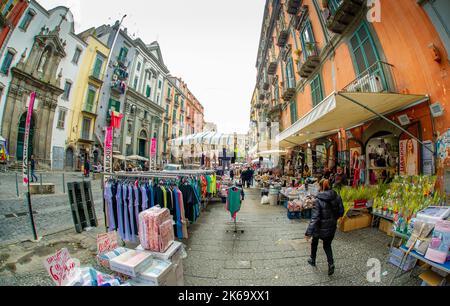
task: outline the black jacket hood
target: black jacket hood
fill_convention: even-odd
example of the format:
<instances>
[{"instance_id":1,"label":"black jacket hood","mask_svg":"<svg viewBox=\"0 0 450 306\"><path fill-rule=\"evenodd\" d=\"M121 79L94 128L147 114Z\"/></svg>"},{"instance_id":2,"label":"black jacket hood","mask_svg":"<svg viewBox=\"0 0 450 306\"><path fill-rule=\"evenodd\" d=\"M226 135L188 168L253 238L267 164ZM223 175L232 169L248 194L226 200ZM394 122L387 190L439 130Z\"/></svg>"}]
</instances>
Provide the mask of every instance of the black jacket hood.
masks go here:
<instances>
[{"instance_id":1,"label":"black jacket hood","mask_svg":"<svg viewBox=\"0 0 450 306\"><path fill-rule=\"evenodd\" d=\"M317 198L321 200L326 202L330 202L335 201L338 197L338 195L336 191L332 190L328 190L328 191L318 193Z\"/></svg>"}]
</instances>

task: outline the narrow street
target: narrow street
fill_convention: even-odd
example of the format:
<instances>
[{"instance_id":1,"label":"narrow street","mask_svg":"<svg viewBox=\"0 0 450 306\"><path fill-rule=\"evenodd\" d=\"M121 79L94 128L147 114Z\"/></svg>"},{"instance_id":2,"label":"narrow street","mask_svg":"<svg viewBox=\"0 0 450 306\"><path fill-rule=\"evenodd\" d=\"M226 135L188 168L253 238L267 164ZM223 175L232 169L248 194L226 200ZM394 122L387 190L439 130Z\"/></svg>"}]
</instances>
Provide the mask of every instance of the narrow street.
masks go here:
<instances>
[{"instance_id":1,"label":"narrow street","mask_svg":"<svg viewBox=\"0 0 450 306\"><path fill-rule=\"evenodd\" d=\"M307 264L310 246L304 239L304 233L308 224L308 220L288 220L285 207L260 205L259 189L246 190L246 199L243 203L242 209L238 214L238 229L245 232L234 234L234 226L223 204L219 202L211 203L195 225L189 227L190 238L185 241L187 256L183 263L185 286L236 286L245 285L249 286L350 285L388 285L396 267L387 262L390 238L376 229L365 229L345 234L338 231L333 247L337 268L334 276L328 278L326 258L321 246L319 248L317 268L313 268ZM99 227L89 232L77 235L72 228L46 236L39 243L24 242L0 246L0 285L53 285L45 271L42 261L45 257L64 247L68 248L72 257L80 260L81 264L103 270L95 262L96 242L96 234L103 232L103 220L99 214ZM382 267L381 283L369 283L366 278L368 270L367 261L372 257L380 260ZM419 285L418 280L405 275L395 284L408 285Z\"/></svg>"}]
</instances>

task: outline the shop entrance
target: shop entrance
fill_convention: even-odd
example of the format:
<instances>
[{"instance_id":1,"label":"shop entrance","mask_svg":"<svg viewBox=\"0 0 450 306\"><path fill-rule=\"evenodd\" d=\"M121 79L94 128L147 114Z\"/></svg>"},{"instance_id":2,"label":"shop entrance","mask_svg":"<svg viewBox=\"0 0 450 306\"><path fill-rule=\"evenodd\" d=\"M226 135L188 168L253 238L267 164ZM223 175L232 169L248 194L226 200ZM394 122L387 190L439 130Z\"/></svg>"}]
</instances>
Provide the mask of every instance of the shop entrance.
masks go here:
<instances>
[{"instance_id":1,"label":"shop entrance","mask_svg":"<svg viewBox=\"0 0 450 306\"><path fill-rule=\"evenodd\" d=\"M24 113L21 117L19 123L18 134L17 143L16 156L18 161L22 161L24 157L23 155L24 141L25 134L26 122L27 113ZM28 158L29 158L34 154L33 151L33 140L35 129L35 124L33 116L31 116L30 129L28 148Z\"/></svg>"},{"instance_id":2,"label":"shop entrance","mask_svg":"<svg viewBox=\"0 0 450 306\"><path fill-rule=\"evenodd\" d=\"M366 147L367 182L372 185L391 182L389 181L398 174L399 160L399 138L388 132L378 132L367 142Z\"/></svg>"}]
</instances>

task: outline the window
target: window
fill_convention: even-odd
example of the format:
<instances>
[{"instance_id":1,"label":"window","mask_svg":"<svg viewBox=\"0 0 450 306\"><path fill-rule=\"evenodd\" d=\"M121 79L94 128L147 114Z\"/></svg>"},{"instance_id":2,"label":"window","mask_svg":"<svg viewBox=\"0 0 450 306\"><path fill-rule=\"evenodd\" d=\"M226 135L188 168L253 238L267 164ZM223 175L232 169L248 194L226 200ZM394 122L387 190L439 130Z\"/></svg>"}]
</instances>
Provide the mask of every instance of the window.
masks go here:
<instances>
[{"instance_id":1,"label":"window","mask_svg":"<svg viewBox=\"0 0 450 306\"><path fill-rule=\"evenodd\" d=\"M176 110L173 110L173 116L172 117L173 123L176 123Z\"/></svg>"},{"instance_id":2,"label":"window","mask_svg":"<svg viewBox=\"0 0 450 306\"><path fill-rule=\"evenodd\" d=\"M94 103L96 95L96 91L94 88L90 87L88 90L86 102L85 109L85 111L90 112L92 113L94 109Z\"/></svg>"},{"instance_id":3,"label":"window","mask_svg":"<svg viewBox=\"0 0 450 306\"><path fill-rule=\"evenodd\" d=\"M294 124L297 120L297 105L295 100L294 100L290 102L290 112L291 124Z\"/></svg>"},{"instance_id":4,"label":"window","mask_svg":"<svg viewBox=\"0 0 450 306\"><path fill-rule=\"evenodd\" d=\"M93 76L98 79L100 79L100 76L104 60L101 56L97 56L95 63L93 72Z\"/></svg>"},{"instance_id":5,"label":"window","mask_svg":"<svg viewBox=\"0 0 450 306\"><path fill-rule=\"evenodd\" d=\"M19 27L21 29L25 31L27 30L32 20L36 14L34 11L30 9L25 15Z\"/></svg>"},{"instance_id":6,"label":"window","mask_svg":"<svg viewBox=\"0 0 450 306\"><path fill-rule=\"evenodd\" d=\"M134 81L134 89L136 89L137 91L138 87L139 77L136 77Z\"/></svg>"},{"instance_id":7,"label":"window","mask_svg":"<svg viewBox=\"0 0 450 306\"><path fill-rule=\"evenodd\" d=\"M108 112L111 111L120 112L120 101L114 100L115 99L110 99L108 108Z\"/></svg>"},{"instance_id":8,"label":"window","mask_svg":"<svg viewBox=\"0 0 450 306\"><path fill-rule=\"evenodd\" d=\"M160 79L158 82L158 88L161 89L162 87L162 82Z\"/></svg>"},{"instance_id":9,"label":"window","mask_svg":"<svg viewBox=\"0 0 450 306\"><path fill-rule=\"evenodd\" d=\"M8 50L4 58L2 66L0 70L2 74L8 75L13 59L15 55L16 54L11 51L12 50Z\"/></svg>"},{"instance_id":10,"label":"window","mask_svg":"<svg viewBox=\"0 0 450 306\"><path fill-rule=\"evenodd\" d=\"M287 88L295 88L296 86L295 78L294 74L293 61L291 57L290 57L287 62L286 67L287 86Z\"/></svg>"},{"instance_id":11,"label":"window","mask_svg":"<svg viewBox=\"0 0 450 306\"><path fill-rule=\"evenodd\" d=\"M7 17L10 12L13 8L13 0L8 0L1 13L3 16Z\"/></svg>"},{"instance_id":12,"label":"window","mask_svg":"<svg viewBox=\"0 0 450 306\"><path fill-rule=\"evenodd\" d=\"M64 129L65 125L66 110L60 109L58 116L57 127L59 129Z\"/></svg>"},{"instance_id":13,"label":"window","mask_svg":"<svg viewBox=\"0 0 450 306\"><path fill-rule=\"evenodd\" d=\"M118 60L122 62L125 62L127 57L128 51L129 50L125 47L122 47L119 54Z\"/></svg>"},{"instance_id":14,"label":"window","mask_svg":"<svg viewBox=\"0 0 450 306\"><path fill-rule=\"evenodd\" d=\"M72 61L74 64L78 64L81 54L82 50L80 48L76 48Z\"/></svg>"},{"instance_id":15,"label":"window","mask_svg":"<svg viewBox=\"0 0 450 306\"><path fill-rule=\"evenodd\" d=\"M69 100L72 84L71 82L67 81L65 82L63 98L65 100Z\"/></svg>"},{"instance_id":16,"label":"window","mask_svg":"<svg viewBox=\"0 0 450 306\"><path fill-rule=\"evenodd\" d=\"M146 120L148 117L148 112L146 111L144 111L144 119Z\"/></svg>"},{"instance_id":17,"label":"window","mask_svg":"<svg viewBox=\"0 0 450 306\"><path fill-rule=\"evenodd\" d=\"M322 89L321 82L320 74L317 74L312 80L310 83L312 96L313 107L314 107L320 103L323 99L323 93Z\"/></svg>"},{"instance_id":18,"label":"window","mask_svg":"<svg viewBox=\"0 0 450 306\"><path fill-rule=\"evenodd\" d=\"M166 116L170 115L169 114L169 106L167 103L166 108Z\"/></svg>"},{"instance_id":19,"label":"window","mask_svg":"<svg viewBox=\"0 0 450 306\"><path fill-rule=\"evenodd\" d=\"M315 41L310 21L308 20L305 25L301 32L301 43L303 52L304 60L313 55L316 55Z\"/></svg>"},{"instance_id":20,"label":"window","mask_svg":"<svg viewBox=\"0 0 450 306\"><path fill-rule=\"evenodd\" d=\"M91 118L87 118L85 117L83 118L82 129L82 139L89 140L90 140L90 132L91 122Z\"/></svg>"},{"instance_id":21,"label":"window","mask_svg":"<svg viewBox=\"0 0 450 306\"><path fill-rule=\"evenodd\" d=\"M351 52L353 56L357 74L359 75L366 71L370 67L376 63L379 59L378 53L376 49L372 38L365 23L363 23L355 32L350 39L350 44Z\"/></svg>"},{"instance_id":22,"label":"window","mask_svg":"<svg viewBox=\"0 0 450 306\"><path fill-rule=\"evenodd\" d=\"M146 90L146 96L148 99L151 95L151 88L148 84Z\"/></svg>"},{"instance_id":23,"label":"window","mask_svg":"<svg viewBox=\"0 0 450 306\"><path fill-rule=\"evenodd\" d=\"M137 66L137 71L140 71L141 67L141 63L139 62Z\"/></svg>"},{"instance_id":24,"label":"window","mask_svg":"<svg viewBox=\"0 0 450 306\"><path fill-rule=\"evenodd\" d=\"M127 128L129 136L130 135L132 134L133 127L132 129L132 124L130 123L128 123L128 128Z\"/></svg>"},{"instance_id":25,"label":"window","mask_svg":"<svg viewBox=\"0 0 450 306\"><path fill-rule=\"evenodd\" d=\"M157 104L161 103L160 102L160 96L158 93L157 98Z\"/></svg>"},{"instance_id":26,"label":"window","mask_svg":"<svg viewBox=\"0 0 450 306\"><path fill-rule=\"evenodd\" d=\"M169 86L168 89L167 97L170 99L171 95L171 89Z\"/></svg>"}]
</instances>

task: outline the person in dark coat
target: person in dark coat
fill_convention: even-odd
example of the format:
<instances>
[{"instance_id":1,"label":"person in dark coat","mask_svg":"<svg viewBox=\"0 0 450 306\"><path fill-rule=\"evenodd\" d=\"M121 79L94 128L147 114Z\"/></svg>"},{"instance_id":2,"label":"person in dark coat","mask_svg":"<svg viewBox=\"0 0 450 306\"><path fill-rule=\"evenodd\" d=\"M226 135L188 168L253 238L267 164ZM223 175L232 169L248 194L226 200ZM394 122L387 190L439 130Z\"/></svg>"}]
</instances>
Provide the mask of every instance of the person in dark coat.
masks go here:
<instances>
[{"instance_id":1,"label":"person in dark coat","mask_svg":"<svg viewBox=\"0 0 450 306\"><path fill-rule=\"evenodd\" d=\"M323 240L323 247L327 257L329 268L328 275L333 275L335 270L332 248L332 244L337 228L337 222L344 214L344 206L341 198L336 191L331 190L330 183L327 179L320 181L320 191L316 198L312 213L311 221L305 235L308 242L312 237L311 254L311 258L307 261L311 266L316 266L316 258L319 240Z\"/></svg>"}]
</instances>

